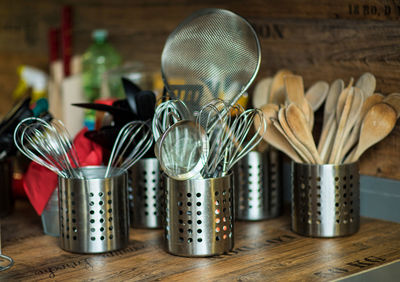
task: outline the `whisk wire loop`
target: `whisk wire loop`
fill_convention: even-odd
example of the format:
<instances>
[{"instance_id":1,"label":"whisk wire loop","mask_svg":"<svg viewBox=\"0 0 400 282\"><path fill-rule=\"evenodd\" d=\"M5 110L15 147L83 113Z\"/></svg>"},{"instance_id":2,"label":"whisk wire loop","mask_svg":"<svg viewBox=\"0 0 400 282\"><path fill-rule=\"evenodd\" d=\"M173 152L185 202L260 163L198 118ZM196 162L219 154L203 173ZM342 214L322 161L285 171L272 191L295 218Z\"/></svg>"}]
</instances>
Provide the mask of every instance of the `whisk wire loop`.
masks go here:
<instances>
[{"instance_id":1,"label":"whisk wire loop","mask_svg":"<svg viewBox=\"0 0 400 282\"><path fill-rule=\"evenodd\" d=\"M30 117L21 121L14 130L14 142L16 146L25 156L39 164L44 166L54 172L63 177L75 177L82 178L82 175L73 167L79 167L79 160L78 160L75 148L70 140L70 136L67 130L60 120L54 120L50 123L40 118Z\"/></svg>"},{"instance_id":2,"label":"whisk wire loop","mask_svg":"<svg viewBox=\"0 0 400 282\"><path fill-rule=\"evenodd\" d=\"M153 136L149 122L141 121L133 121L124 125L119 132L113 146L106 170L105 175L106 178L109 177L113 167L117 167L126 170L134 164L149 150L153 143Z\"/></svg>"}]
</instances>

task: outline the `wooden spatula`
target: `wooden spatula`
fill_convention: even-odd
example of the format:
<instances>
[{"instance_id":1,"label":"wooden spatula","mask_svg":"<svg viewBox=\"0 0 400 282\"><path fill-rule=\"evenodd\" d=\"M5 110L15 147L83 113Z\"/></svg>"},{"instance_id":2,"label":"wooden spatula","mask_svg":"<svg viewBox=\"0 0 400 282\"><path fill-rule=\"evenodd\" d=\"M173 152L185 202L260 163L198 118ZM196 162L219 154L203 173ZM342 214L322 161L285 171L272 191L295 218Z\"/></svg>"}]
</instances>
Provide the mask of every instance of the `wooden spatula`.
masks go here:
<instances>
[{"instance_id":1,"label":"wooden spatula","mask_svg":"<svg viewBox=\"0 0 400 282\"><path fill-rule=\"evenodd\" d=\"M277 112L278 112L279 108L277 105L271 104L267 104L261 108L265 119L267 123L267 130L263 136L264 142L270 144L279 150L283 152L288 156L294 161L299 163L304 162L298 155L291 145L277 128L273 124L272 119L277 120L278 116ZM255 119L254 122L257 129L259 126L259 120Z\"/></svg>"},{"instance_id":2,"label":"wooden spatula","mask_svg":"<svg viewBox=\"0 0 400 282\"><path fill-rule=\"evenodd\" d=\"M322 164L322 161L317 150L310 128L307 124L306 119L303 113L296 105L292 103L286 109L285 113L287 122L290 128L295 136L307 149L311 154L313 158L317 164Z\"/></svg>"}]
</instances>

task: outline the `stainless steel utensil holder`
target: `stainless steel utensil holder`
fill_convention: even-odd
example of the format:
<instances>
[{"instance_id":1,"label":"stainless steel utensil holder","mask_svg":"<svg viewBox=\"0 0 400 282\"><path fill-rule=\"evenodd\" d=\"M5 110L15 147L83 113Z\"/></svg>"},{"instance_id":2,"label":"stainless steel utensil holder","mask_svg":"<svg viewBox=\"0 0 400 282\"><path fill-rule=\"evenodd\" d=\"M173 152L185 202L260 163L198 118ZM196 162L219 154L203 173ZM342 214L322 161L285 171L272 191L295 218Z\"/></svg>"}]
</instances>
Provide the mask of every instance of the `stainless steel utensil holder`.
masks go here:
<instances>
[{"instance_id":1,"label":"stainless steel utensil holder","mask_svg":"<svg viewBox=\"0 0 400 282\"><path fill-rule=\"evenodd\" d=\"M258 220L262 220L276 217L282 214L282 203L283 199L282 195L281 178L281 162L279 156L279 151L272 149L262 153L254 151L250 152L236 164L234 173L235 177L235 187L236 219L253 221Z\"/></svg>"},{"instance_id":2,"label":"stainless steel utensil holder","mask_svg":"<svg viewBox=\"0 0 400 282\"><path fill-rule=\"evenodd\" d=\"M350 164L336 165L331 164L319 165L292 163L292 230L295 232L305 236L316 237L333 237L350 235L358 231L360 223L359 177L358 162Z\"/></svg>"},{"instance_id":3,"label":"stainless steel utensil holder","mask_svg":"<svg viewBox=\"0 0 400 282\"><path fill-rule=\"evenodd\" d=\"M67 251L81 253L99 253L111 251L123 248L127 246L129 241L129 210L127 184L127 172L117 168L113 169L110 177L104 178L106 168L101 166L88 167L80 168L85 179L75 178L65 178L59 177L59 196L60 208L59 212L60 220L60 244L61 248Z\"/></svg>"},{"instance_id":4,"label":"stainless steel utensil holder","mask_svg":"<svg viewBox=\"0 0 400 282\"><path fill-rule=\"evenodd\" d=\"M161 210L163 195L160 183L160 169L158 160L155 158L140 159L130 170L129 198L131 226L137 228L162 228L162 219Z\"/></svg>"},{"instance_id":5,"label":"stainless steel utensil holder","mask_svg":"<svg viewBox=\"0 0 400 282\"><path fill-rule=\"evenodd\" d=\"M49 199L43 211L42 212L41 217L44 234L57 237L59 236L59 210L58 191L58 187L57 187L52 194Z\"/></svg>"},{"instance_id":6,"label":"stainless steel utensil holder","mask_svg":"<svg viewBox=\"0 0 400 282\"><path fill-rule=\"evenodd\" d=\"M233 177L231 172L229 175L220 178L204 179L192 179L184 181L175 180L171 178L164 176L166 209L165 210L165 230L166 248L169 253L180 256L191 257L203 257L217 255L229 252L233 248L234 242L234 230Z\"/></svg>"}]
</instances>

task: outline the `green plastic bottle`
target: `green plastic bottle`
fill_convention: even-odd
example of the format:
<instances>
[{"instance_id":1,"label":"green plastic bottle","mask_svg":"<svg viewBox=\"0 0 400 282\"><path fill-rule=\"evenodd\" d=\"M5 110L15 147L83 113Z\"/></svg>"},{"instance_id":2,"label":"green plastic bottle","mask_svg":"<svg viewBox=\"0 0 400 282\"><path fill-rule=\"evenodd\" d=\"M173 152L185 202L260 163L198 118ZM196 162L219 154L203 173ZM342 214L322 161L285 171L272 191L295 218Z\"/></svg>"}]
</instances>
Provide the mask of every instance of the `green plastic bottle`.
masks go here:
<instances>
[{"instance_id":1,"label":"green plastic bottle","mask_svg":"<svg viewBox=\"0 0 400 282\"><path fill-rule=\"evenodd\" d=\"M108 31L102 29L98 29L93 31L92 35L93 41L92 45L87 49L83 55L82 62L82 74L84 94L88 102L92 102L100 97L100 90L104 72L120 65L121 63L121 58L117 51L107 42Z\"/></svg>"}]
</instances>

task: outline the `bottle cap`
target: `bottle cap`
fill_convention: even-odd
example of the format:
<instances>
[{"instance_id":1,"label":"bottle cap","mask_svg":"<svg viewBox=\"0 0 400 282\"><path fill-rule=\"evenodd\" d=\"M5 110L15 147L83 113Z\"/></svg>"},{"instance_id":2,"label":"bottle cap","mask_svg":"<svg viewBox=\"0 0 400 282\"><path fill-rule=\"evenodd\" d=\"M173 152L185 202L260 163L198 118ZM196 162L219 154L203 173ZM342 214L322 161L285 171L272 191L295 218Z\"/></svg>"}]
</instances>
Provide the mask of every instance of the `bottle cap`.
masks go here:
<instances>
[{"instance_id":1,"label":"bottle cap","mask_svg":"<svg viewBox=\"0 0 400 282\"><path fill-rule=\"evenodd\" d=\"M97 29L92 32L92 38L97 42L104 42L106 39L108 35L108 31L104 29Z\"/></svg>"}]
</instances>

